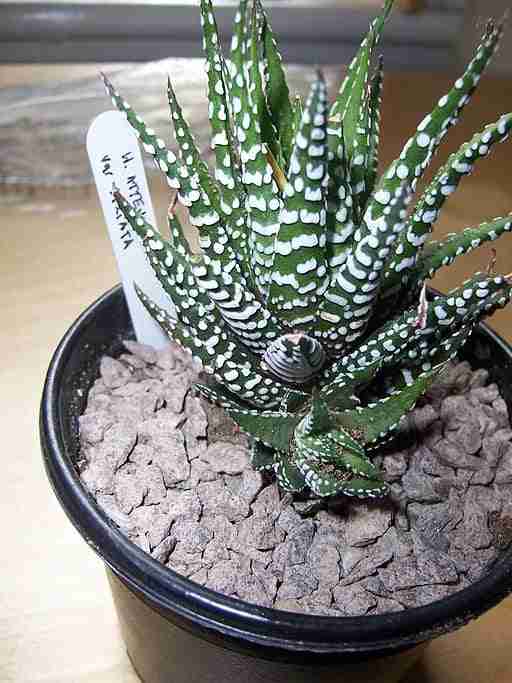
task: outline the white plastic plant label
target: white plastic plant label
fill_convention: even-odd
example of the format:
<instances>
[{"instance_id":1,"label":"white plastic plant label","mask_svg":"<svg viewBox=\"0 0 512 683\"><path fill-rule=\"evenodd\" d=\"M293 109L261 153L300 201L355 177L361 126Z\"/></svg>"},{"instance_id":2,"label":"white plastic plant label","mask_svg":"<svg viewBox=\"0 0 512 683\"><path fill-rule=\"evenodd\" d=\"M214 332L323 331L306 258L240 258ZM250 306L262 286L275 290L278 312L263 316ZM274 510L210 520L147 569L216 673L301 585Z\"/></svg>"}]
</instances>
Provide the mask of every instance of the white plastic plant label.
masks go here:
<instances>
[{"instance_id":1,"label":"white plastic plant label","mask_svg":"<svg viewBox=\"0 0 512 683\"><path fill-rule=\"evenodd\" d=\"M147 221L157 228L156 221L137 138L123 115L116 111L106 111L96 117L90 125L87 135L87 149L99 197L118 266L126 299L136 336L139 342L162 348L168 343L168 338L141 303L134 289L134 281L157 304L174 314L172 305L155 276L147 260L139 239L134 234L119 208L113 196L113 187L117 187L123 195L134 207L142 210Z\"/></svg>"}]
</instances>

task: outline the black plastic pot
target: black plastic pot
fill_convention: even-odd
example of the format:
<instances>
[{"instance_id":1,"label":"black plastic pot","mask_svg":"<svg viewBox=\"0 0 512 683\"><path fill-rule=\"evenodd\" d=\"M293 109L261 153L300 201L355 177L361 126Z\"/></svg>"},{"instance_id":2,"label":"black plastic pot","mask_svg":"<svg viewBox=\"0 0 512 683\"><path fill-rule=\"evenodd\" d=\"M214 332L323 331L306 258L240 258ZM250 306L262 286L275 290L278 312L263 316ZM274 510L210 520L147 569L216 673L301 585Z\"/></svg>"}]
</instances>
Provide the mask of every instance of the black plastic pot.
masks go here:
<instances>
[{"instance_id":1,"label":"black plastic pot","mask_svg":"<svg viewBox=\"0 0 512 683\"><path fill-rule=\"evenodd\" d=\"M41 442L47 473L56 495L75 527L105 563L128 652L137 671L145 683L223 683L231 678L261 683L284 681L326 683L332 681L396 681L415 655L412 648L458 628L500 602L512 589L512 549L507 550L482 579L452 596L424 607L386 615L351 618L310 616L257 607L206 589L180 576L163 566L125 538L96 504L80 482L75 466L78 444L77 427L89 387L97 376L100 356L105 352L113 354L121 350L121 340L134 336L121 288L117 287L104 295L82 314L65 335L51 361L43 393L40 417ZM488 368L511 408L512 349L487 327L481 326L467 347L466 355L474 367Z\"/></svg>"}]
</instances>

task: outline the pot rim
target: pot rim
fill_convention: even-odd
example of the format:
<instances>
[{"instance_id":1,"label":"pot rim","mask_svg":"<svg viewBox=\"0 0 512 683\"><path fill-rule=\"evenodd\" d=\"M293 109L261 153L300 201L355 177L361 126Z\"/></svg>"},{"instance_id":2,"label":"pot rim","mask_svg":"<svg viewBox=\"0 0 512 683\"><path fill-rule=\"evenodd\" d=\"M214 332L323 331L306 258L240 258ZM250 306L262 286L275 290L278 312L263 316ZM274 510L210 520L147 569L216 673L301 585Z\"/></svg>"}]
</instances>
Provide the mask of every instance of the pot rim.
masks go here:
<instances>
[{"instance_id":1,"label":"pot rim","mask_svg":"<svg viewBox=\"0 0 512 683\"><path fill-rule=\"evenodd\" d=\"M386 650L412 646L457 628L494 606L512 590L512 547L503 553L486 575L469 586L443 599L424 606L381 615L356 617L317 616L259 607L200 586L163 565L126 538L102 511L81 483L63 434L63 417L59 398L60 390L71 351L97 316L111 308L124 305L121 285L117 285L97 299L72 324L62 339L52 357L45 381L40 410L40 437L46 471L56 496L73 524L89 545L118 576L148 603L163 614L169 611L187 628L201 632L207 637L221 637L242 645L254 654L258 651L283 652L289 655L303 653L323 655L369 654ZM481 323L479 330L512 359L512 347L487 326Z\"/></svg>"}]
</instances>

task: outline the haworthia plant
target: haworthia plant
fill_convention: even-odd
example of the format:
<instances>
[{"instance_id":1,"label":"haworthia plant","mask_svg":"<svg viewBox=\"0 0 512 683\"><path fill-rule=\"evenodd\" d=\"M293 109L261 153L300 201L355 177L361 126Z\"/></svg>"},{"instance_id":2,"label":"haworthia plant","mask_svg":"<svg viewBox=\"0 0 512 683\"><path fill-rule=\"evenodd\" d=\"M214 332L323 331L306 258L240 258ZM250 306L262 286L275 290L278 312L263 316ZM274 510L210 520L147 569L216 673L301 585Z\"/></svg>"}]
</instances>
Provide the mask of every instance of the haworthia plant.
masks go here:
<instances>
[{"instance_id":1,"label":"haworthia plant","mask_svg":"<svg viewBox=\"0 0 512 683\"><path fill-rule=\"evenodd\" d=\"M274 471L281 488L322 497L341 494L363 498L385 496L388 489L370 455L393 434L402 417L412 408L448 360L456 355L482 317L507 304L512 296L512 279L488 272L476 274L456 290L427 300L425 281L462 254L512 229L512 214L466 229L440 242L427 241L446 199L494 143L504 141L512 128L512 113L483 129L449 158L412 209L408 208L420 179L450 126L456 122L497 47L503 26L490 22L466 70L418 126L397 159L377 178L383 72L381 59L375 65L375 50L394 0L387 0L379 17L372 24L331 107L323 75L318 71L306 101L290 95L274 31L260 0L240 0L230 52L224 57L210 0L200 0L208 78L209 109L215 165L213 174L202 160L170 82L167 91L179 155L173 154L105 78L106 89L166 178L199 234L200 254L191 251L175 211L169 213L170 239L165 239L117 192L117 200L177 312L174 319L136 287L141 301L172 338L192 353L213 376L212 383L197 385L197 392L219 405L252 437L252 462L256 469Z\"/></svg>"}]
</instances>

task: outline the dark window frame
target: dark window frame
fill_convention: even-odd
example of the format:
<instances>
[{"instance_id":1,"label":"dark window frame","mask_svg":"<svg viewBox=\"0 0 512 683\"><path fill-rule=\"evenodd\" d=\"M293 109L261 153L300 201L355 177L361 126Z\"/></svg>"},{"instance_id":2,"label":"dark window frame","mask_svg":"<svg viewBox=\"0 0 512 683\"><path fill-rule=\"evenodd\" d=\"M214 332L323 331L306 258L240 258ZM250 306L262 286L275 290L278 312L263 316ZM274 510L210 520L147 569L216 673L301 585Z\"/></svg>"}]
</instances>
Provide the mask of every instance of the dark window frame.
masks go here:
<instances>
[{"instance_id":1,"label":"dark window frame","mask_svg":"<svg viewBox=\"0 0 512 683\"><path fill-rule=\"evenodd\" d=\"M202 57L198 7L190 4L147 4L140 2L114 4L6 2L0 5L0 63L67 62L138 62L170 57ZM349 9L313 0L309 7L302 3L292 7L289 3L270 3L269 11L285 60L307 64L322 63L343 63L350 59L368 25L372 15L371 8ZM428 69L447 68L456 62L458 38L463 20L463 11L458 0L454 7L446 8L446 0L431 0L430 6L420 14L408 15L395 12L386 31L383 46L388 68ZM221 35L229 38L235 8L235 4L215 8Z\"/></svg>"}]
</instances>

